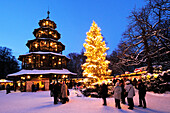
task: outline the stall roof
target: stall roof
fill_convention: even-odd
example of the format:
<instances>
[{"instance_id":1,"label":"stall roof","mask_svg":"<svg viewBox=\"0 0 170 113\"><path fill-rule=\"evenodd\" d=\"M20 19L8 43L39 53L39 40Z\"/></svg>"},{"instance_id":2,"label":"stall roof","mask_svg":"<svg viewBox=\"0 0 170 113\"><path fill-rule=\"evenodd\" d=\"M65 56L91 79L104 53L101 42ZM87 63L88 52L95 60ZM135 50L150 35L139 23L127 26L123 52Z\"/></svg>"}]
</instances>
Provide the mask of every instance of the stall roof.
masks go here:
<instances>
[{"instance_id":1,"label":"stall roof","mask_svg":"<svg viewBox=\"0 0 170 113\"><path fill-rule=\"evenodd\" d=\"M8 83L13 81L2 79L1 78L0 83Z\"/></svg>"},{"instance_id":2,"label":"stall roof","mask_svg":"<svg viewBox=\"0 0 170 113\"><path fill-rule=\"evenodd\" d=\"M29 74L31 75L38 74L64 74L77 75L76 73L73 73L66 69L60 69L62 70L57 69L43 70L36 70L38 69L28 70L23 69L18 72L11 74L7 75L8 77L13 76L17 76Z\"/></svg>"}]
</instances>

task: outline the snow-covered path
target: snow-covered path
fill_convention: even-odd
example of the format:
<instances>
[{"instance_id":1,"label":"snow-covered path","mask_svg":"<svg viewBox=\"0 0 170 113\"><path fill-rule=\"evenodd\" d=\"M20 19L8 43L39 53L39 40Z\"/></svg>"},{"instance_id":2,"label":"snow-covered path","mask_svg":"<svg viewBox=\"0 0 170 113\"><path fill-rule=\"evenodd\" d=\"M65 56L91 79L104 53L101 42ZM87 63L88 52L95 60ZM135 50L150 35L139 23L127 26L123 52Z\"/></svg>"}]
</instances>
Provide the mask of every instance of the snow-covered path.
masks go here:
<instances>
[{"instance_id":1,"label":"snow-covered path","mask_svg":"<svg viewBox=\"0 0 170 113\"><path fill-rule=\"evenodd\" d=\"M146 99L148 108L144 109L139 107L135 107L134 110L129 110L127 105L125 105L121 104L122 109L119 109L115 108L114 98L107 98L107 102L108 106L103 106L102 103L102 99L96 98L81 97L77 97L74 90L71 90L70 100L68 103L64 104L58 103L60 104L54 105L53 102L53 98L49 96L49 91L41 91L33 93L31 92L13 92L9 94L5 94L5 91L0 91L0 113L114 113L127 113L131 112L140 113L166 113L170 112L170 94L155 94L147 92ZM135 106L139 105L138 104L138 96L136 92L136 95L134 99Z\"/></svg>"}]
</instances>

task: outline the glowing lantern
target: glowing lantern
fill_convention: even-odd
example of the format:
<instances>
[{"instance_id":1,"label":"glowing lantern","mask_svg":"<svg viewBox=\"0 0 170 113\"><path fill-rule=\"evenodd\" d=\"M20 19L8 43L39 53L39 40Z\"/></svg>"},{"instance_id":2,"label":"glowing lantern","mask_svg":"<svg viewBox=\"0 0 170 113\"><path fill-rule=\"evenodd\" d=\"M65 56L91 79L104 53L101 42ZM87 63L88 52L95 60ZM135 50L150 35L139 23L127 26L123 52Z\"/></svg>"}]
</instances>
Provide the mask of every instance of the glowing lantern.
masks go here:
<instances>
[{"instance_id":1,"label":"glowing lantern","mask_svg":"<svg viewBox=\"0 0 170 113\"><path fill-rule=\"evenodd\" d=\"M56 77L56 75L53 76Z\"/></svg>"},{"instance_id":2,"label":"glowing lantern","mask_svg":"<svg viewBox=\"0 0 170 113\"><path fill-rule=\"evenodd\" d=\"M55 57L52 57L52 59L55 59Z\"/></svg>"},{"instance_id":3,"label":"glowing lantern","mask_svg":"<svg viewBox=\"0 0 170 113\"><path fill-rule=\"evenodd\" d=\"M52 34L51 30L49 33L50 34Z\"/></svg>"},{"instance_id":4,"label":"glowing lantern","mask_svg":"<svg viewBox=\"0 0 170 113\"><path fill-rule=\"evenodd\" d=\"M40 75L41 79L43 76L44 75Z\"/></svg>"}]
</instances>

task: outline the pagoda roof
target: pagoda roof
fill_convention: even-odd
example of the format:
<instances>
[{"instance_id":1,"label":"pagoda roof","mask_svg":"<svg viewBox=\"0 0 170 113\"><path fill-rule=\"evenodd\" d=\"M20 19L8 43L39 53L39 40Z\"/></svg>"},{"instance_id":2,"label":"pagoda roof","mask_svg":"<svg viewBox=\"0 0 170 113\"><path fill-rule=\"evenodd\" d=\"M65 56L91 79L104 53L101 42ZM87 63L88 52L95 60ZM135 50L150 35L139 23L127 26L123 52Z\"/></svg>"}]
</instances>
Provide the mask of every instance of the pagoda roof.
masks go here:
<instances>
[{"instance_id":1,"label":"pagoda roof","mask_svg":"<svg viewBox=\"0 0 170 113\"><path fill-rule=\"evenodd\" d=\"M28 70L23 69L17 72L12 74L8 74L7 76L9 77L14 76L29 75L36 75L43 74L41 75L46 74L59 74L74 75L78 75L75 73L73 73L66 69L57 69L43 70L36 70L38 69Z\"/></svg>"},{"instance_id":2,"label":"pagoda roof","mask_svg":"<svg viewBox=\"0 0 170 113\"><path fill-rule=\"evenodd\" d=\"M59 43L65 48L65 45L60 42L60 41L50 38L35 38L37 39L29 40L28 41L26 45L28 46L28 43L32 42L36 40L49 40Z\"/></svg>"},{"instance_id":3,"label":"pagoda roof","mask_svg":"<svg viewBox=\"0 0 170 113\"><path fill-rule=\"evenodd\" d=\"M44 55L48 54L60 56L66 57L67 59L71 59L67 57L66 56L59 53L51 52L44 52L38 51L40 52L30 52L27 54L21 55L18 57L23 56L25 56L33 54L40 54Z\"/></svg>"}]
</instances>

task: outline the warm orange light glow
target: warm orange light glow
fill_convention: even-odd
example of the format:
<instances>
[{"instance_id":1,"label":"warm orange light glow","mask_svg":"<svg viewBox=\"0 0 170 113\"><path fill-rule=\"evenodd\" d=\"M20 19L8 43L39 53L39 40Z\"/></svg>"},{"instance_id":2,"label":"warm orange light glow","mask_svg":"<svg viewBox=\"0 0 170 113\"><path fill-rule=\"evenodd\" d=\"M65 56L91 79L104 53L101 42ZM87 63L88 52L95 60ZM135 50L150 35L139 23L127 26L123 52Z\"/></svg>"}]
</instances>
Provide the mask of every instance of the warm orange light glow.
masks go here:
<instances>
[{"instance_id":1,"label":"warm orange light glow","mask_svg":"<svg viewBox=\"0 0 170 113\"><path fill-rule=\"evenodd\" d=\"M40 77L43 77L43 75L40 75Z\"/></svg>"},{"instance_id":2,"label":"warm orange light glow","mask_svg":"<svg viewBox=\"0 0 170 113\"><path fill-rule=\"evenodd\" d=\"M43 56L43 59L45 59L45 56Z\"/></svg>"},{"instance_id":3,"label":"warm orange light glow","mask_svg":"<svg viewBox=\"0 0 170 113\"><path fill-rule=\"evenodd\" d=\"M46 25L48 25L48 21L46 21Z\"/></svg>"},{"instance_id":4,"label":"warm orange light glow","mask_svg":"<svg viewBox=\"0 0 170 113\"><path fill-rule=\"evenodd\" d=\"M51 30L49 33L50 34L52 34Z\"/></svg>"},{"instance_id":5,"label":"warm orange light glow","mask_svg":"<svg viewBox=\"0 0 170 113\"><path fill-rule=\"evenodd\" d=\"M67 76L63 75L62 78L65 78Z\"/></svg>"},{"instance_id":6,"label":"warm orange light glow","mask_svg":"<svg viewBox=\"0 0 170 113\"><path fill-rule=\"evenodd\" d=\"M53 76L56 77L56 75Z\"/></svg>"},{"instance_id":7,"label":"warm orange light glow","mask_svg":"<svg viewBox=\"0 0 170 113\"><path fill-rule=\"evenodd\" d=\"M45 26L45 23L42 24Z\"/></svg>"},{"instance_id":8,"label":"warm orange light glow","mask_svg":"<svg viewBox=\"0 0 170 113\"><path fill-rule=\"evenodd\" d=\"M56 38L56 35L53 36Z\"/></svg>"},{"instance_id":9,"label":"warm orange light glow","mask_svg":"<svg viewBox=\"0 0 170 113\"><path fill-rule=\"evenodd\" d=\"M46 44L46 41L43 43Z\"/></svg>"},{"instance_id":10,"label":"warm orange light glow","mask_svg":"<svg viewBox=\"0 0 170 113\"><path fill-rule=\"evenodd\" d=\"M61 62L58 62L58 64L61 64Z\"/></svg>"},{"instance_id":11,"label":"warm orange light glow","mask_svg":"<svg viewBox=\"0 0 170 113\"><path fill-rule=\"evenodd\" d=\"M31 58L29 58L29 64L31 62Z\"/></svg>"},{"instance_id":12,"label":"warm orange light glow","mask_svg":"<svg viewBox=\"0 0 170 113\"><path fill-rule=\"evenodd\" d=\"M30 79L30 76L27 76L27 79Z\"/></svg>"},{"instance_id":13,"label":"warm orange light glow","mask_svg":"<svg viewBox=\"0 0 170 113\"><path fill-rule=\"evenodd\" d=\"M35 45L36 49L38 46L37 42Z\"/></svg>"},{"instance_id":14,"label":"warm orange light glow","mask_svg":"<svg viewBox=\"0 0 170 113\"><path fill-rule=\"evenodd\" d=\"M52 59L55 59L55 57L52 57Z\"/></svg>"},{"instance_id":15,"label":"warm orange light glow","mask_svg":"<svg viewBox=\"0 0 170 113\"><path fill-rule=\"evenodd\" d=\"M21 77L21 79L25 80L25 77Z\"/></svg>"},{"instance_id":16,"label":"warm orange light glow","mask_svg":"<svg viewBox=\"0 0 170 113\"><path fill-rule=\"evenodd\" d=\"M53 64L56 65L56 63Z\"/></svg>"},{"instance_id":17,"label":"warm orange light glow","mask_svg":"<svg viewBox=\"0 0 170 113\"><path fill-rule=\"evenodd\" d=\"M54 44L51 42L50 45L51 46Z\"/></svg>"}]
</instances>

